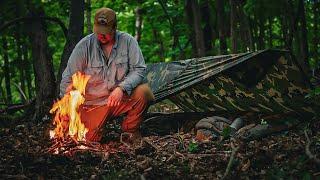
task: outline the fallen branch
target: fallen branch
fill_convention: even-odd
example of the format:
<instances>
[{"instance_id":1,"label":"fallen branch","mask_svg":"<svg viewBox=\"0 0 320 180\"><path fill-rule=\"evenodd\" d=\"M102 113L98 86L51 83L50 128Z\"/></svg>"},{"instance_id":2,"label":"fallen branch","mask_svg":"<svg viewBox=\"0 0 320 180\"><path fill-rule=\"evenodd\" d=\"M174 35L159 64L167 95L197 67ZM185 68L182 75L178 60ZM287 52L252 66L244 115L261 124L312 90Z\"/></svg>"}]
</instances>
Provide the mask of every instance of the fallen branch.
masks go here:
<instances>
[{"instance_id":1,"label":"fallen branch","mask_svg":"<svg viewBox=\"0 0 320 180\"><path fill-rule=\"evenodd\" d=\"M223 176L222 179L225 179L228 175L230 172L235 156L239 148L240 147L235 147L233 143L234 142L231 142L231 146L232 150L231 154L227 167Z\"/></svg>"},{"instance_id":2,"label":"fallen branch","mask_svg":"<svg viewBox=\"0 0 320 180\"><path fill-rule=\"evenodd\" d=\"M155 149L156 151L157 153L159 149L159 147L158 146L154 144L146 138L143 138L143 142L147 143L149 145Z\"/></svg>"},{"instance_id":3,"label":"fallen branch","mask_svg":"<svg viewBox=\"0 0 320 180\"><path fill-rule=\"evenodd\" d=\"M25 104L20 104L22 103L17 104L13 104L7 107L8 108L0 109L0 114L3 113L11 111L15 111L14 112L19 110L22 109L23 109L31 105L36 100L32 100L30 101Z\"/></svg>"},{"instance_id":4,"label":"fallen branch","mask_svg":"<svg viewBox=\"0 0 320 180\"><path fill-rule=\"evenodd\" d=\"M306 154L309 158L319 165L320 165L320 160L313 154L312 153L310 149L311 143L311 142L308 135L306 130L304 130L304 132L306 139L306 144L305 148Z\"/></svg>"}]
</instances>

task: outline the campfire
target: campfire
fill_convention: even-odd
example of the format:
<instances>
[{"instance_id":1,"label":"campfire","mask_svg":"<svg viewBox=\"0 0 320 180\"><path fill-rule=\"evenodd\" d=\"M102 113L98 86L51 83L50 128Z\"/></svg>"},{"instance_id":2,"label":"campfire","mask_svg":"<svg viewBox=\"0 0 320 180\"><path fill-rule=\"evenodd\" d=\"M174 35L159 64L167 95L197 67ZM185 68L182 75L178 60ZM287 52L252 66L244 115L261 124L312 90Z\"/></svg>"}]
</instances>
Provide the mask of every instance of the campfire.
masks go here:
<instances>
[{"instance_id":1,"label":"campfire","mask_svg":"<svg viewBox=\"0 0 320 180\"><path fill-rule=\"evenodd\" d=\"M89 131L82 122L81 117L79 111L79 107L84 103L85 99L84 97L85 93L85 88L90 76L77 72L72 77L72 90L66 93L63 98L55 103L49 113L55 114L54 121L53 119L53 124L56 126L55 129L50 131L50 138L59 141L63 141L69 137L73 139L76 142L85 140L85 134Z\"/></svg>"},{"instance_id":2,"label":"campfire","mask_svg":"<svg viewBox=\"0 0 320 180\"><path fill-rule=\"evenodd\" d=\"M49 134L54 143L47 151L48 153L72 155L76 152L86 150L97 152L103 152L108 153L117 152L123 148L116 149L112 148L117 144L112 143L101 145L100 143L87 141L85 137L88 130L82 121L80 111L79 113L80 106L84 104L85 100L85 92L86 86L90 76L79 72L72 75L72 83L68 89L72 89L66 93L63 98L54 103L50 113L54 114L53 125L55 126L54 130L50 130Z\"/></svg>"}]
</instances>

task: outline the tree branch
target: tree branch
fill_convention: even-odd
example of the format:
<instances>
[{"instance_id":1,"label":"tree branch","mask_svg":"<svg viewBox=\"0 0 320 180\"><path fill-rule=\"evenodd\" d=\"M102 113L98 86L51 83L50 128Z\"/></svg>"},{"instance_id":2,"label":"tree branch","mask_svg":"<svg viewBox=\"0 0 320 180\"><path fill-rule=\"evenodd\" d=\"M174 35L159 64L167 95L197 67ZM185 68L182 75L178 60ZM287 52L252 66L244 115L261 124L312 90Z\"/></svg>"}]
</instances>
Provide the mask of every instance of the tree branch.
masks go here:
<instances>
[{"instance_id":1,"label":"tree branch","mask_svg":"<svg viewBox=\"0 0 320 180\"><path fill-rule=\"evenodd\" d=\"M18 23L23 22L27 22L33 20L45 20L53 22L58 24L61 28L63 32L65 37L67 38L67 36L68 30L64 24L59 18L55 17L21 17L12 20L6 23L1 26L0 27L0 32L1 32L7 28Z\"/></svg>"},{"instance_id":2,"label":"tree branch","mask_svg":"<svg viewBox=\"0 0 320 180\"><path fill-rule=\"evenodd\" d=\"M231 154L227 167L223 176L222 179L227 179L225 178L229 175L234 159L236 154L239 148L239 147L234 146L233 142L231 140L231 146L232 150Z\"/></svg>"}]
</instances>

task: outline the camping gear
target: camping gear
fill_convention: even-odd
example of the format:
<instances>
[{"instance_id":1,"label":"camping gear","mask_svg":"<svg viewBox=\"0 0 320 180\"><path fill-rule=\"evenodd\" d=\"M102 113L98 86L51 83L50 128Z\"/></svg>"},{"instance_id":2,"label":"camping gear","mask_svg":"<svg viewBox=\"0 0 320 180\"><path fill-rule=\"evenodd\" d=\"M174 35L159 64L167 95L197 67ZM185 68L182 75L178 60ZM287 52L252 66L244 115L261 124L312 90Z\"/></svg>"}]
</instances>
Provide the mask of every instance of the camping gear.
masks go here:
<instances>
[{"instance_id":1,"label":"camping gear","mask_svg":"<svg viewBox=\"0 0 320 180\"><path fill-rule=\"evenodd\" d=\"M300 69L298 64L288 51L276 50L263 50L259 51L239 54L203 57L165 63L149 64L147 68L147 75L145 79L150 85L155 95L156 103L164 99L169 99L185 112L226 112L230 114L237 114L245 112L249 112L265 114L272 114L293 112L302 117L313 116L319 111L319 108L312 99L305 100L305 96L310 92L310 84L307 78Z\"/></svg>"}]
</instances>

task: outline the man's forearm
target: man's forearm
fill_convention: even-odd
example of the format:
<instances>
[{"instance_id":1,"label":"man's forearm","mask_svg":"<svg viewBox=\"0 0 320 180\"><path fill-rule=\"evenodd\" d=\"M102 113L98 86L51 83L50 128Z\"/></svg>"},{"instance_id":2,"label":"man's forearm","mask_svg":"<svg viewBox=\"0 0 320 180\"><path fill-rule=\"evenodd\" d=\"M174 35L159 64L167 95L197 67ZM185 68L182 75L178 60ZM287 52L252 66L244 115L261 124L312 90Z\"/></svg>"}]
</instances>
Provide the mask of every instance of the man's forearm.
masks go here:
<instances>
[{"instance_id":1,"label":"man's forearm","mask_svg":"<svg viewBox=\"0 0 320 180\"><path fill-rule=\"evenodd\" d=\"M145 75L145 68L140 68L133 71L129 72L127 76L125 78L119 85L128 95L131 95L133 89L140 84L141 84Z\"/></svg>"}]
</instances>

